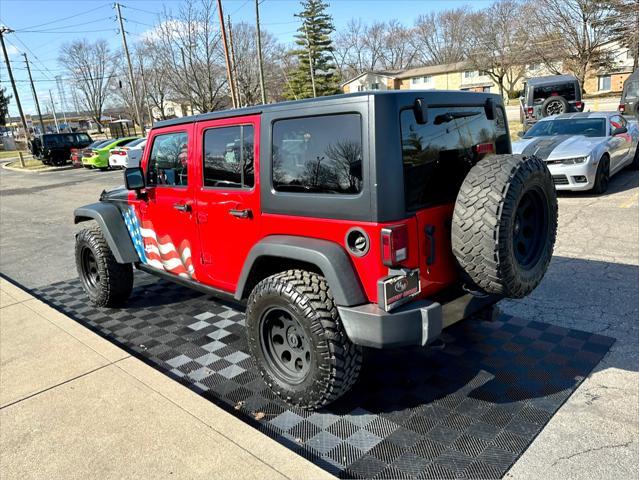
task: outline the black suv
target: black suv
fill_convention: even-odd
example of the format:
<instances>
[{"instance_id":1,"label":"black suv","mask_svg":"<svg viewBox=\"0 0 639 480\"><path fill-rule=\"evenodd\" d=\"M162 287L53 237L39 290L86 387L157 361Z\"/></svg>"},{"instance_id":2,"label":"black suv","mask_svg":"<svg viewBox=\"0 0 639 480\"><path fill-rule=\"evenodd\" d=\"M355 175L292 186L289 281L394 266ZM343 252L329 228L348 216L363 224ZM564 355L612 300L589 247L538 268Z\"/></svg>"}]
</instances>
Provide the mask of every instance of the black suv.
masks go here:
<instances>
[{"instance_id":1,"label":"black suv","mask_svg":"<svg viewBox=\"0 0 639 480\"><path fill-rule=\"evenodd\" d=\"M29 148L32 154L46 165L60 165L65 163L70 159L71 149L81 149L90 145L93 141L87 133L81 132L75 133L45 134L35 138L30 143Z\"/></svg>"},{"instance_id":2,"label":"black suv","mask_svg":"<svg viewBox=\"0 0 639 480\"><path fill-rule=\"evenodd\" d=\"M520 119L523 125L523 130L526 131L540 119L549 116L573 112L582 112L584 108L581 87L577 78L571 75L555 75L529 79L524 85L523 93L520 99Z\"/></svg>"},{"instance_id":3,"label":"black suv","mask_svg":"<svg viewBox=\"0 0 639 480\"><path fill-rule=\"evenodd\" d=\"M619 107L619 113L626 115L634 115L639 119L639 70L637 70L625 81Z\"/></svg>"}]
</instances>

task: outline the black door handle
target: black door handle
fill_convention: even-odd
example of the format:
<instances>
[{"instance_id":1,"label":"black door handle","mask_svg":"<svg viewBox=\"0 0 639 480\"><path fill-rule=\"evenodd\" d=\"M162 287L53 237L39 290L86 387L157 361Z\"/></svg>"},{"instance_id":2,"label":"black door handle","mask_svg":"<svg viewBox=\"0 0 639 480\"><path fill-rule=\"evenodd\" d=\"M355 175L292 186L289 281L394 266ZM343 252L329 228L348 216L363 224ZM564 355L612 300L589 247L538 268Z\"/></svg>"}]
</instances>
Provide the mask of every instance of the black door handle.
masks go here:
<instances>
[{"instance_id":1,"label":"black door handle","mask_svg":"<svg viewBox=\"0 0 639 480\"><path fill-rule=\"evenodd\" d=\"M229 214L235 217L240 218L247 219L245 218L250 218L253 212L249 209L229 209Z\"/></svg>"},{"instance_id":2,"label":"black door handle","mask_svg":"<svg viewBox=\"0 0 639 480\"><path fill-rule=\"evenodd\" d=\"M191 205L187 203L188 204L175 203L174 205L173 203L173 208L179 211L184 212L190 212L191 210Z\"/></svg>"}]
</instances>

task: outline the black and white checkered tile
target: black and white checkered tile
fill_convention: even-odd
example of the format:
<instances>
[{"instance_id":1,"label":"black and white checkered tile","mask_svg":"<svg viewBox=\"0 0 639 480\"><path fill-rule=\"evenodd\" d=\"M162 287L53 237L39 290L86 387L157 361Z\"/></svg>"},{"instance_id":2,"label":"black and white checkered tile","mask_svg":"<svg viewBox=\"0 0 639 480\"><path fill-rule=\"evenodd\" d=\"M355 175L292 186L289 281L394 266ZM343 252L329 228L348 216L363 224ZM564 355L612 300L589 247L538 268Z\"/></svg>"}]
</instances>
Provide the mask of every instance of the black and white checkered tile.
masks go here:
<instances>
[{"instance_id":1,"label":"black and white checkered tile","mask_svg":"<svg viewBox=\"0 0 639 480\"><path fill-rule=\"evenodd\" d=\"M124 309L99 309L90 305L76 280L57 283L34 292L38 297L135 354L328 471L345 478L500 478L520 455L614 342L612 338L506 316L492 323L466 321L449 328L444 335L446 346L443 350L414 349L367 351L361 379L351 393L331 407L315 413L292 408L276 399L261 380L248 353L244 335L244 315L241 310L179 286L139 274L133 296Z\"/></svg>"}]
</instances>

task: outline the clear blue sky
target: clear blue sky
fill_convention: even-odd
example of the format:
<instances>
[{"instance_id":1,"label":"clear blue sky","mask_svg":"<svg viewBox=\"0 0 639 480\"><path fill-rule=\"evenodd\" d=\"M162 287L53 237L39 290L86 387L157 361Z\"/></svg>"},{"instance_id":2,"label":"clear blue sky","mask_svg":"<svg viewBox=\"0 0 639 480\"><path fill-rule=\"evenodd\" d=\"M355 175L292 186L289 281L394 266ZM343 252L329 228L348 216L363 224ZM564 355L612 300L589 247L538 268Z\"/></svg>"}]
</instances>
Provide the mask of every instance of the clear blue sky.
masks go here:
<instances>
[{"instance_id":1,"label":"clear blue sky","mask_svg":"<svg viewBox=\"0 0 639 480\"><path fill-rule=\"evenodd\" d=\"M54 76L66 74L57 63L58 52L62 44L79 38L94 40L104 37L116 49L121 47L121 39L118 33L113 2L98 0L0 0L0 23L17 31L5 37L24 112L35 114L35 108L22 55L23 51L28 54L41 106L49 101L49 88L53 94L55 102L59 104ZM332 15L337 29L343 28L351 18L359 18L368 23L378 20L396 19L407 25L411 25L419 14L462 6L481 8L489 4L488 0L329 0L329 11ZM176 10L183 0L121 0L123 16L126 20L125 29L130 35L129 42L133 43L144 32L151 29L157 20L157 14L165 7ZM264 0L260 7L261 20L264 28L286 45L291 41L298 25L294 14L300 10L300 0ZM233 22L254 22L254 0L223 0L224 16L231 14ZM3 60L0 72L1 84L11 92L5 65ZM12 101L10 105L10 115L17 115L16 103Z\"/></svg>"}]
</instances>

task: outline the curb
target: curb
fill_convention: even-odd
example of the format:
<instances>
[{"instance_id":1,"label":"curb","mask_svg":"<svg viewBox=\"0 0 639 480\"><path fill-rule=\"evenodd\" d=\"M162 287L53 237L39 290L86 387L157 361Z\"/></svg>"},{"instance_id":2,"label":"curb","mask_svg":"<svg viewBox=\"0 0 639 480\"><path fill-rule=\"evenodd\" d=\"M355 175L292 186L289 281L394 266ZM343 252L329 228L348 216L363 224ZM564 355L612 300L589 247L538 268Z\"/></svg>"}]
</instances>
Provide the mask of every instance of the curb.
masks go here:
<instances>
[{"instance_id":1,"label":"curb","mask_svg":"<svg viewBox=\"0 0 639 480\"><path fill-rule=\"evenodd\" d=\"M58 167L46 167L41 169L33 170L25 169L17 167L13 167L9 166L11 162L7 162L2 165L2 168L7 170L24 173L29 173L33 174L44 173L55 171L69 170L74 168L73 165L69 165Z\"/></svg>"}]
</instances>

